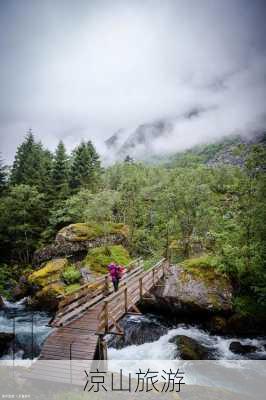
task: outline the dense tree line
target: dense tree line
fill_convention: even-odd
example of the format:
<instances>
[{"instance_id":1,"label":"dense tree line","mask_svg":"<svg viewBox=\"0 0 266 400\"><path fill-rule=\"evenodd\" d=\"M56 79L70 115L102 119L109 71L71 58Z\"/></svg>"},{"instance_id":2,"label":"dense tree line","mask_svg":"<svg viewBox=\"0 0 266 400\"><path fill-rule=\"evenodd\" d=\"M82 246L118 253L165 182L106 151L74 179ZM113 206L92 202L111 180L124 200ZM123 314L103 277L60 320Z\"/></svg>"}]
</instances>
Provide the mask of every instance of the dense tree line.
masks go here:
<instances>
[{"instance_id":1,"label":"dense tree line","mask_svg":"<svg viewBox=\"0 0 266 400\"><path fill-rule=\"evenodd\" d=\"M29 264L35 249L52 239L54 232L51 228L50 219L54 212L61 209L62 202L82 188L86 188L94 193L100 180L101 172L99 157L93 145L90 141L82 143L75 148L71 155L67 154L64 144L60 141L54 154L44 148L42 144L36 141L33 133L29 131L23 142L17 149L14 161L9 174L7 174L7 167L0 163L0 193L1 197L0 212L0 245L1 261L14 263Z\"/></svg>"},{"instance_id":2,"label":"dense tree line","mask_svg":"<svg viewBox=\"0 0 266 400\"><path fill-rule=\"evenodd\" d=\"M8 176L6 168L0 163L0 188L1 192L0 219L0 241L2 261L11 265L18 264L28 265L35 249L51 241L58 229L70 223L93 221L103 224L107 221L122 222L129 226L128 246L133 256L141 255L145 258L157 257L163 254L172 257L173 261L185 259L198 254L208 254L208 264L230 275L239 293L251 294L258 302L266 304L266 249L265 204L266 186L264 162L265 158L265 146L253 146L244 168L226 166L211 168L190 156L182 159L182 163L163 166L150 166L128 160L105 169L101 168L99 157L91 142L82 142L69 156L62 141L53 155L37 142L30 131L22 144L18 147L14 163Z\"/></svg>"}]
</instances>

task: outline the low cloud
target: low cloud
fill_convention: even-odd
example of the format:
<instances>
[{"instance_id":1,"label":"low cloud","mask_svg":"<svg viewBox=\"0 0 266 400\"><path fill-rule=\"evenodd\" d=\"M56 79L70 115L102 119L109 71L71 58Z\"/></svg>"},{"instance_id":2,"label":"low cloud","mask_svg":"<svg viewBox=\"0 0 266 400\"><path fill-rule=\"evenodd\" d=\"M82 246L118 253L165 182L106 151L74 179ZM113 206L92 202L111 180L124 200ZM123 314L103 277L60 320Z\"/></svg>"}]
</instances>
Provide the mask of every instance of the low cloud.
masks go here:
<instances>
[{"instance_id":1,"label":"low cloud","mask_svg":"<svg viewBox=\"0 0 266 400\"><path fill-rule=\"evenodd\" d=\"M33 0L22 2L11 0L0 3L0 46L1 56L0 79L1 92L0 121L1 145L3 156L8 162L12 161L16 147L21 141L27 129L32 127L38 139L53 150L59 139L63 139L69 151L83 139L92 139L100 152L104 152L104 141L122 127L125 138L141 124L160 119L175 121L173 131L167 139L159 138L152 144L155 152L181 150L195 144L212 140L231 133L252 134L255 130L265 129L266 50L265 41L265 2L257 0L251 2L246 0L225 2L209 0L198 2L192 0L138 1L75 1L65 0L61 2ZM199 110L195 115L185 115L193 110Z\"/></svg>"}]
</instances>

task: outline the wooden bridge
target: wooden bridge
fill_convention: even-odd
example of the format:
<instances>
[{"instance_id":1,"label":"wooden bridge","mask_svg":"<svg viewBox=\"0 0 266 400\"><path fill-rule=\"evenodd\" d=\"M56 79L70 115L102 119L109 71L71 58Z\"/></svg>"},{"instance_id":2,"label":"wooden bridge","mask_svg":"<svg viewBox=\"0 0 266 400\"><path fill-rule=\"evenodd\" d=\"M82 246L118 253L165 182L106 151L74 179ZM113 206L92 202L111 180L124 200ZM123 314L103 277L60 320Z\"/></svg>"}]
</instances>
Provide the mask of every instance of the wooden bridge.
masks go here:
<instances>
[{"instance_id":1,"label":"wooden bridge","mask_svg":"<svg viewBox=\"0 0 266 400\"><path fill-rule=\"evenodd\" d=\"M55 330L49 335L44 344L39 359L43 360L92 360L94 359L103 360L107 359L107 348L104 339L104 335L109 334L123 335L123 330L119 325L119 321L125 314L141 314L136 304L149 297L149 291L158 284L161 279L165 277L169 269L168 263L166 259L162 259L149 270L144 271L142 259L137 259L127 266L127 270L120 282L120 286L118 291L114 292L110 278L108 275L98 279L92 283L90 282L84 285L76 291L60 299L58 311L51 323Z\"/></svg>"}]
</instances>

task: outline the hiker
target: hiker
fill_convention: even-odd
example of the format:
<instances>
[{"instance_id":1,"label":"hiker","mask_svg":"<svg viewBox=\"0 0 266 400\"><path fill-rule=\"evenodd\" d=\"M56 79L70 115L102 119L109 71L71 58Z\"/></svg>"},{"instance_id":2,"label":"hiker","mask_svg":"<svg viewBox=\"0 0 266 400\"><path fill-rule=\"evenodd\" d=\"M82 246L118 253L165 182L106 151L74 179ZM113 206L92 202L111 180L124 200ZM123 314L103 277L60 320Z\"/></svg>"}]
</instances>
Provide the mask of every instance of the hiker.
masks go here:
<instances>
[{"instance_id":1,"label":"hiker","mask_svg":"<svg viewBox=\"0 0 266 400\"><path fill-rule=\"evenodd\" d=\"M124 267L123 267L112 262L112 263L108 265L108 269L113 283L115 293L117 291L118 291L119 286L119 282L123 275L124 271Z\"/></svg>"}]
</instances>

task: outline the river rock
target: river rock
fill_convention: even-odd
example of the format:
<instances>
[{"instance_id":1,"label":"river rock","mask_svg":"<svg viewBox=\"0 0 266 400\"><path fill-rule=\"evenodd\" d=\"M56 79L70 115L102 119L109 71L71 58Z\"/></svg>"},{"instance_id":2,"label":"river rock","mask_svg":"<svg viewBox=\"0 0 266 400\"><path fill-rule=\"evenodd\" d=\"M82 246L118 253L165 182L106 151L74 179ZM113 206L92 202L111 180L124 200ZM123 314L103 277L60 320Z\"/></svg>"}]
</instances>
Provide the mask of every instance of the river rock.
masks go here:
<instances>
[{"instance_id":1,"label":"river rock","mask_svg":"<svg viewBox=\"0 0 266 400\"><path fill-rule=\"evenodd\" d=\"M257 347L252 345L246 345L240 344L242 343L238 341L235 341L231 342L229 347L230 351L231 351L238 354L242 354L242 355L255 352L257 349Z\"/></svg>"},{"instance_id":2,"label":"river rock","mask_svg":"<svg viewBox=\"0 0 266 400\"><path fill-rule=\"evenodd\" d=\"M215 315L217 316L213 316L207 324L206 324L208 329L209 329L212 334L225 334L227 330L227 321L225 317L219 316Z\"/></svg>"},{"instance_id":3,"label":"river rock","mask_svg":"<svg viewBox=\"0 0 266 400\"><path fill-rule=\"evenodd\" d=\"M64 257L74 257L80 254L86 255L89 250L98 247L119 244L126 242L127 232L128 231L126 226L122 224L110 224L106 227L93 224L78 223L80 224L72 224L60 230L57 235L54 243L34 253L34 265L39 266L42 262L47 261L53 258Z\"/></svg>"},{"instance_id":4,"label":"river rock","mask_svg":"<svg viewBox=\"0 0 266 400\"><path fill-rule=\"evenodd\" d=\"M13 299L13 300L17 301L30 295L31 293L31 284L30 286L27 279L25 276L21 276L18 283L11 289L11 295Z\"/></svg>"},{"instance_id":5,"label":"river rock","mask_svg":"<svg viewBox=\"0 0 266 400\"><path fill-rule=\"evenodd\" d=\"M5 354L7 354L14 339L14 337L13 333L10 333L0 332L0 357L1 357Z\"/></svg>"},{"instance_id":6,"label":"river rock","mask_svg":"<svg viewBox=\"0 0 266 400\"><path fill-rule=\"evenodd\" d=\"M175 314L184 313L206 312L219 313L229 313L232 309L232 301L233 291L232 286L228 278L213 269L202 268L191 270L187 270L181 266L171 266L171 273L162 285L153 291L154 299L154 303L157 308L165 309Z\"/></svg>"},{"instance_id":7,"label":"river rock","mask_svg":"<svg viewBox=\"0 0 266 400\"><path fill-rule=\"evenodd\" d=\"M4 302L0 294L0 309L4 308L5 306Z\"/></svg>"},{"instance_id":8,"label":"river rock","mask_svg":"<svg viewBox=\"0 0 266 400\"><path fill-rule=\"evenodd\" d=\"M149 343L158 340L162 336L167 333L168 329L162 322L155 320L148 319L144 317L126 317L119 322L119 325L123 328L124 332L124 336L120 337L116 336L111 337L108 342L109 346L118 349L131 345L140 345L145 343Z\"/></svg>"},{"instance_id":9,"label":"river rock","mask_svg":"<svg viewBox=\"0 0 266 400\"><path fill-rule=\"evenodd\" d=\"M178 354L182 360L204 360L209 359L209 349L204 346L200 344L195 340L189 337L182 335L178 335L170 340L171 343L175 343L177 347Z\"/></svg>"}]
</instances>

